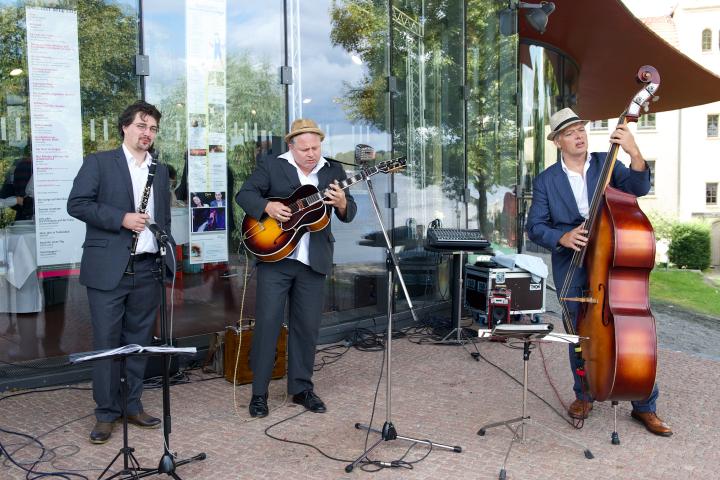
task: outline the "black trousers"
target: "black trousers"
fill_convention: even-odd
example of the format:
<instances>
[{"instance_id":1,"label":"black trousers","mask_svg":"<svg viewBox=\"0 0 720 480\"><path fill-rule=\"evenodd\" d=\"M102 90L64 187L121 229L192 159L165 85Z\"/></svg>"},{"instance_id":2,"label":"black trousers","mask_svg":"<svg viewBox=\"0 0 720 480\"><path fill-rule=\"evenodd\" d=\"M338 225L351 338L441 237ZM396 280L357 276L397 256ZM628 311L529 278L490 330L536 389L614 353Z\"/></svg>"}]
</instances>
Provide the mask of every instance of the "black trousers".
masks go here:
<instances>
[{"instance_id":1,"label":"black trousers","mask_svg":"<svg viewBox=\"0 0 720 480\"><path fill-rule=\"evenodd\" d=\"M253 376L253 395L266 394L274 365L277 341L284 318L286 304L289 300L288 374L287 391L292 395L313 388L312 378L315 352L324 302L325 275L315 272L308 266L296 260L285 259L274 263L259 263L257 269L256 321L253 337L250 359Z\"/></svg>"},{"instance_id":2,"label":"black trousers","mask_svg":"<svg viewBox=\"0 0 720 480\"><path fill-rule=\"evenodd\" d=\"M114 290L108 291L87 288L93 331L93 348L98 351L130 344L150 345L160 297L160 285L157 277L158 267L154 258L147 258L134 264L135 275L123 275L119 285ZM120 377L120 361L109 359L95 362L93 373L93 396L96 403L95 415L98 421L111 422L122 416L122 409ZM145 369L147 361L147 356L129 356L126 365L128 393L127 415L135 415L143 411L141 399Z\"/></svg>"}]
</instances>

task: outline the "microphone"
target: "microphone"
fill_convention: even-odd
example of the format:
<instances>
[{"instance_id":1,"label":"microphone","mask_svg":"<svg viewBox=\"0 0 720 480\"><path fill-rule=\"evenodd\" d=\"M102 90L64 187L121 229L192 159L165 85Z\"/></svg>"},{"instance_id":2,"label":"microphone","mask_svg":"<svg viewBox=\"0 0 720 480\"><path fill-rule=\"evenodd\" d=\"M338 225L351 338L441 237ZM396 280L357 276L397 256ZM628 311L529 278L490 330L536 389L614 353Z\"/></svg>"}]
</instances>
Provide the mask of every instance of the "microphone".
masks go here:
<instances>
[{"instance_id":1,"label":"microphone","mask_svg":"<svg viewBox=\"0 0 720 480\"><path fill-rule=\"evenodd\" d=\"M376 153L373 147L365 144L358 144L355 148L355 163L359 165L363 165L367 164L370 160L374 160L376 157Z\"/></svg>"},{"instance_id":2,"label":"microphone","mask_svg":"<svg viewBox=\"0 0 720 480\"><path fill-rule=\"evenodd\" d=\"M157 241L161 243L166 243L169 237L167 233L165 233L151 218L150 222L146 226L154 236Z\"/></svg>"}]
</instances>

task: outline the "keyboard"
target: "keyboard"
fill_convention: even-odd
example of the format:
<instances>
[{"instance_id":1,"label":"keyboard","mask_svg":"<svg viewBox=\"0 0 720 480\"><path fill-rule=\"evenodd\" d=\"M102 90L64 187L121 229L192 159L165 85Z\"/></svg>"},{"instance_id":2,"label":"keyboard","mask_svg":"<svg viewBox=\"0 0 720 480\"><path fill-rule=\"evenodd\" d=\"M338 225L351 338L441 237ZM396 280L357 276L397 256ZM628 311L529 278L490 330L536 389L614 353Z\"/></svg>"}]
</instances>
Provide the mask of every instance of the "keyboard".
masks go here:
<instances>
[{"instance_id":1,"label":"keyboard","mask_svg":"<svg viewBox=\"0 0 720 480\"><path fill-rule=\"evenodd\" d=\"M490 242L484 238L479 230L475 229L432 228L427 229L427 247L432 249L474 251L487 250L490 246Z\"/></svg>"}]
</instances>

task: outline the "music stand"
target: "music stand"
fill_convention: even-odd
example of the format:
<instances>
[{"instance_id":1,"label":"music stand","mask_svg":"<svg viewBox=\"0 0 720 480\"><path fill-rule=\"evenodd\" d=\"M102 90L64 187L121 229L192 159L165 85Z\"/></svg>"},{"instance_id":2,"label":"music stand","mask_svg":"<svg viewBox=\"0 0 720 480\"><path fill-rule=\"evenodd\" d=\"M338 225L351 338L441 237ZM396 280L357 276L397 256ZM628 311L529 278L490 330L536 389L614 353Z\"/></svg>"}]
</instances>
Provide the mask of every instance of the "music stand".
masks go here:
<instances>
[{"instance_id":1,"label":"music stand","mask_svg":"<svg viewBox=\"0 0 720 480\"><path fill-rule=\"evenodd\" d=\"M463 449L459 446L453 446L436 443L431 441L398 435L395 427L392 422L391 413L392 367L392 324L394 289L393 281L395 274L401 286L410 311L416 323L417 319L412 303L400 270L398 258L393 249L382 219L376 197L370 179L364 175L364 180L367 186L369 197L378 221L385 241L387 256L388 287L387 294L387 334L385 358L386 384L386 418L382 430L375 429L370 425L355 424L355 428L374 432L380 434L380 438L368 448L354 461L345 467L345 471L349 473L378 446L384 441L401 440L428 445L432 448L440 448L460 453Z\"/></svg>"},{"instance_id":2,"label":"music stand","mask_svg":"<svg viewBox=\"0 0 720 480\"><path fill-rule=\"evenodd\" d=\"M578 336L552 333L553 324L535 324L531 325L521 324L499 324L491 330L481 330L478 335L482 338L493 336L518 339L523 341L523 380L522 403L522 416L488 424L481 427L477 434L483 437L488 429L503 426L507 427L513 434L499 474L499 480L506 480L506 465L513 446L516 442L523 442L527 439L525 425L532 424L542 428L582 448L586 459L595 458L590 450L579 442L568 436L554 430L531 418L527 411L528 371L528 362L531 350L530 343L548 340L559 341L566 343L578 343ZM518 424L514 429L510 426L514 424Z\"/></svg>"},{"instance_id":3,"label":"music stand","mask_svg":"<svg viewBox=\"0 0 720 480\"><path fill-rule=\"evenodd\" d=\"M121 363L120 376L123 411L123 446L97 479L100 480L120 456L123 456L123 469L104 480L120 477L127 479L136 479L158 474L165 474L177 480L182 480L175 472L176 468L191 462L205 459L207 455L203 452L187 459L176 461L169 449L169 437L171 430L169 365L169 355L176 354L190 354L195 352L196 348L174 348L168 335L166 311L167 305L164 277L166 265L165 261L168 244L168 237L164 234L160 235L156 234L159 250L157 260L158 269L156 278L160 284L161 298L159 311L162 346L158 347L142 347L134 345L98 352L89 355L85 354L73 355L70 359L70 363L75 363L103 358L119 359ZM154 355L159 353L162 357L162 396L164 451L157 468L152 469L140 467L139 463L133 453L135 449L128 446L127 407L127 389L126 358L131 355ZM129 466L132 460L133 466ZM128 347L137 347L132 349Z\"/></svg>"}]
</instances>

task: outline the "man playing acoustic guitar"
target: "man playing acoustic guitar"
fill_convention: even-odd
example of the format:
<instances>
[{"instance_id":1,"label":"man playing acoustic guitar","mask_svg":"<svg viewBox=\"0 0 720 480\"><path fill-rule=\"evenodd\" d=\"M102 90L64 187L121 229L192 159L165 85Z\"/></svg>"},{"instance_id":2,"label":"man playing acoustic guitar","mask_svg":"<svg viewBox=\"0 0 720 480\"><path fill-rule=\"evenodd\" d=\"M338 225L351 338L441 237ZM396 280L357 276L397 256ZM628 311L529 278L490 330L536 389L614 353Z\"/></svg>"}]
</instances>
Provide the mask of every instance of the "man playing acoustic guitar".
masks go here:
<instances>
[{"instance_id":1,"label":"man playing acoustic guitar","mask_svg":"<svg viewBox=\"0 0 720 480\"><path fill-rule=\"evenodd\" d=\"M315 394L312 379L315 351L323 307L325 279L332 267L334 239L329 226L318 230L311 229L301 237L292 253L277 261L259 262L257 268L256 320L252 343L250 364L253 375L252 396L248 411L252 417L263 417L269 414L267 402L268 387L275 360L277 339L284 319L285 304L289 300L288 376L287 389L294 402L313 412L322 413L326 411L325 403ZM349 222L355 217L357 207L353 198L338 186L338 182L347 179L347 175L339 163L322 157L321 144L325 135L311 119L297 119L292 123L291 130L285 138L290 150L276 158L268 158L257 165L236 196L236 201L248 215L260 220L264 214L279 222L289 222L293 216L292 208L281 202L267 199L289 197L302 185L313 185L323 192L328 218L333 211L340 221Z\"/></svg>"}]
</instances>

